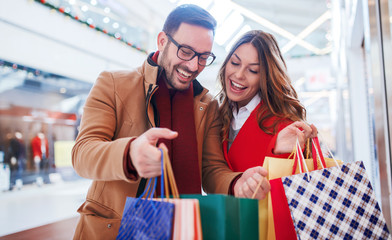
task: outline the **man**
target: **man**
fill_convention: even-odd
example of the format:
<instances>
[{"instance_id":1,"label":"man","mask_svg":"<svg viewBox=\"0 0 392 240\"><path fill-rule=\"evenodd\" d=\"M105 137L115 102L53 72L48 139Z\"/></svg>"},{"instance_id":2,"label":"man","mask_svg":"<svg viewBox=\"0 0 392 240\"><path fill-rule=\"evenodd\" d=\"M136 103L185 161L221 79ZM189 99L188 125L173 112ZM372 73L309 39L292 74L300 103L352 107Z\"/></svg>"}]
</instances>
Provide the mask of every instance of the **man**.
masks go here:
<instances>
[{"instance_id":1,"label":"man","mask_svg":"<svg viewBox=\"0 0 392 240\"><path fill-rule=\"evenodd\" d=\"M89 190L85 201L78 211L81 215L75 234L74 239L115 239L119 228L126 196L135 197L137 192L143 190L144 186L141 179L155 177L161 174L160 152L157 145L168 149L180 194L189 193L200 194L202 185L206 193L229 193L238 196L251 196L256 189L258 181L264 178L266 172L261 166L242 173L233 173L227 166L222 153L220 134L221 125L218 115L218 104L196 79L200 72L216 58L211 52L216 22L210 14L201 8L194 5L182 5L173 10L167 18L162 31L157 37L158 51L150 55L141 67L134 71L104 72L99 76L85 104L80 131L73 150L73 166L80 176L94 180ZM257 192L257 198L263 198L269 190L269 181L265 181Z\"/></svg>"}]
</instances>

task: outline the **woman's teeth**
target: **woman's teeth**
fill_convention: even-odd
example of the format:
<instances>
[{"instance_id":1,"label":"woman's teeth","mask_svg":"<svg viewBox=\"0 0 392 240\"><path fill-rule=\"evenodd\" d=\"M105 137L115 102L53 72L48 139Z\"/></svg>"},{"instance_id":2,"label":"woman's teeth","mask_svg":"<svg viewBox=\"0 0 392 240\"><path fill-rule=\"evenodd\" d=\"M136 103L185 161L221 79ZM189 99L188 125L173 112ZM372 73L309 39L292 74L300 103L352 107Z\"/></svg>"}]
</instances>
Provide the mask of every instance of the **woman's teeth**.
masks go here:
<instances>
[{"instance_id":1,"label":"woman's teeth","mask_svg":"<svg viewBox=\"0 0 392 240\"><path fill-rule=\"evenodd\" d=\"M237 87L235 88L245 89L246 87L237 83L236 83L232 81L231 82L232 86Z\"/></svg>"}]
</instances>

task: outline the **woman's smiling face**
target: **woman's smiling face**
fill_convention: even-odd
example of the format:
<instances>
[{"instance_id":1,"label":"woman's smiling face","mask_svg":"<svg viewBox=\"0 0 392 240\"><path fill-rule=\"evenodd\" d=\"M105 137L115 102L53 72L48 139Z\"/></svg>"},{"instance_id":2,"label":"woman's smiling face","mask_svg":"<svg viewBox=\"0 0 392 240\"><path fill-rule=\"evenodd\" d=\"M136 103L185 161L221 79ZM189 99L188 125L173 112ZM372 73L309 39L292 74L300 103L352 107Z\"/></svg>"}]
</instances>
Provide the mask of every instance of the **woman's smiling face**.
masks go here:
<instances>
[{"instance_id":1,"label":"woman's smiling face","mask_svg":"<svg viewBox=\"0 0 392 240\"><path fill-rule=\"evenodd\" d=\"M237 103L238 109L246 105L255 95L259 91L260 87L261 72L260 65L258 55L256 48L250 43L245 43L236 49L231 57L227 63L225 70L225 81L227 97L232 101Z\"/></svg>"}]
</instances>

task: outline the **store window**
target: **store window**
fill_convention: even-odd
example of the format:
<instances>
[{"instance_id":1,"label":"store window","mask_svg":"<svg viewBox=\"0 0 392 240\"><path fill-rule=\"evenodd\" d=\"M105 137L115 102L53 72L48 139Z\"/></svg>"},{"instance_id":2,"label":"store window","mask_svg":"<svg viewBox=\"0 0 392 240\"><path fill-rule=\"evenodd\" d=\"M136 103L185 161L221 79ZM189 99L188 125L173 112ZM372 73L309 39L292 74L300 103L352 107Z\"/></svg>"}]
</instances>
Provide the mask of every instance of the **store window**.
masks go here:
<instances>
[{"instance_id":1,"label":"store window","mask_svg":"<svg viewBox=\"0 0 392 240\"><path fill-rule=\"evenodd\" d=\"M33 183L40 185L61 180L70 180L79 178L72 169L71 158L71 149L77 133L82 107L92 84L71 79L6 61L0 61L0 160L2 164L2 168L9 177L9 182L2 182L2 190L20 188L24 185Z\"/></svg>"}]
</instances>

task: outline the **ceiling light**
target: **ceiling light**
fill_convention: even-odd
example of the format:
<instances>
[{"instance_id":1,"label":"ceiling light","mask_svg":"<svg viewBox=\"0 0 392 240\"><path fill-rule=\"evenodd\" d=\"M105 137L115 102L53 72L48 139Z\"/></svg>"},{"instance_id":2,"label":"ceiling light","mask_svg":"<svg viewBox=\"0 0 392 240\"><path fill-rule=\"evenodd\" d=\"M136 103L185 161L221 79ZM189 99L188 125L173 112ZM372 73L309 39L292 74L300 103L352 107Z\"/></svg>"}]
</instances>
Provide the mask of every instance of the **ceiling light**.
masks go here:
<instances>
[{"instance_id":1,"label":"ceiling light","mask_svg":"<svg viewBox=\"0 0 392 240\"><path fill-rule=\"evenodd\" d=\"M95 0L91 0L90 3L90 4L94 6L97 5L97 1Z\"/></svg>"},{"instance_id":2,"label":"ceiling light","mask_svg":"<svg viewBox=\"0 0 392 240\"><path fill-rule=\"evenodd\" d=\"M288 52L288 51L296 45L298 44L298 41L303 39L314 31L319 27L325 22L330 19L331 19L331 13L328 9L327 11L322 14L322 15L309 25L287 44L283 47L282 48L282 52L283 54ZM319 54L318 52L319 51L313 53Z\"/></svg>"},{"instance_id":3,"label":"ceiling light","mask_svg":"<svg viewBox=\"0 0 392 240\"><path fill-rule=\"evenodd\" d=\"M110 8L106 7L104 9L105 14L106 13L110 13L111 12Z\"/></svg>"},{"instance_id":4,"label":"ceiling light","mask_svg":"<svg viewBox=\"0 0 392 240\"><path fill-rule=\"evenodd\" d=\"M69 4L72 5L76 4L75 3L75 0L69 0Z\"/></svg>"},{"instance_id":5,"label":"ceiling light","mask_svg":"<svg viewBox=\"0 0 392 240\"><path fill-rule=\"evenodd\" d=\"M60 89L60 93L65 94L67 91L67 89L63 87L61 88Z\"/></svg>"},{"instance_id":6,"label":"ceiling light","mask_svg":"<svg viewBox=\"0 0 392 240\"><path fill-rule=\"evenodd\" d=\"M109 23L110 22L110 18L109 17L105 17L104 19L103 17L103 22L105 23Z\"/></svg>"},{"instance_id":7,"label":"ceiling light","mask_svg":"<svg viewBox=\"0 0 392 240\"><path fill-rule=\"evenodd\" d=\"M81 9L83 12L87 12L88 10L88 6L87 5L83 5Z\"/></svg>"},{"instance_id":8,"label":"ceiling light","mask_svg":"<svg viewBox=\"0 0 392 240\"><path fill-rule=\"evenodd\" d=\"M113 25L113 28L117 29L119 27L119 23L115 22L116 23L113 23L112 27Z\"/></svg>"},{"instance_id":9,"label":"ceiling light","mask_svg":"<svg viewBox=\"0 0 392 240\"><path fill-rule=\"evenodd\" d=\"M290 40L294 39L297 37L295 35L262 17L247 9L243 7L242 6L230 1L228 5L231 5L232 8L235 9L248 18L258 23L276 33ZM297 44L314 53L316 53L320 51L320 49L307 42L302 39L298 39L298 40Z\"/></svg>"}]
</instances>

